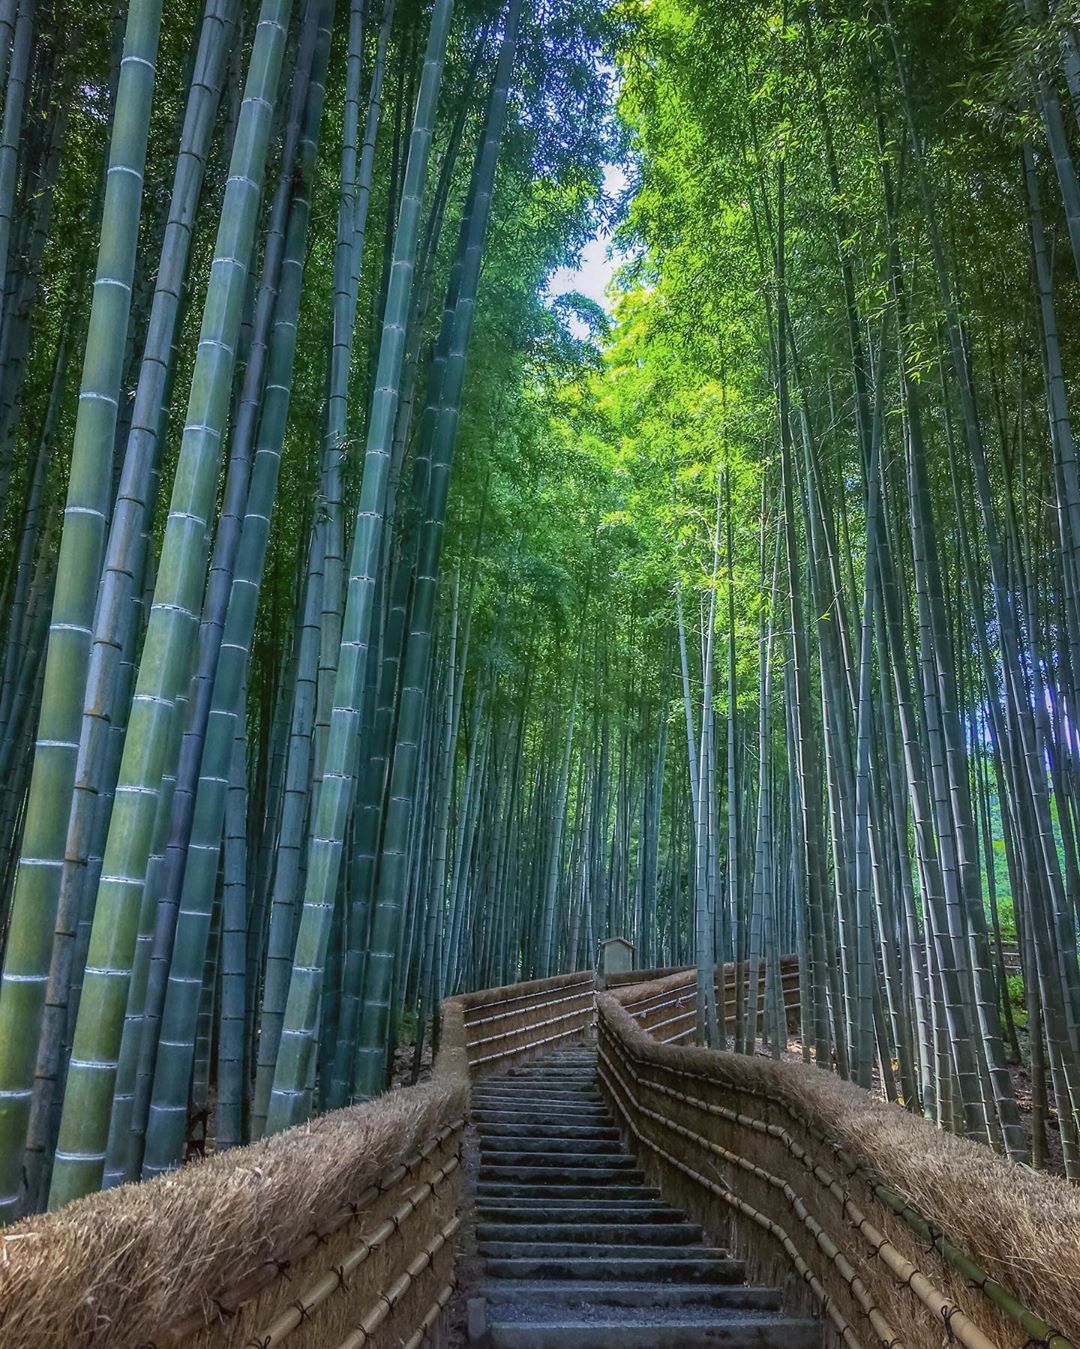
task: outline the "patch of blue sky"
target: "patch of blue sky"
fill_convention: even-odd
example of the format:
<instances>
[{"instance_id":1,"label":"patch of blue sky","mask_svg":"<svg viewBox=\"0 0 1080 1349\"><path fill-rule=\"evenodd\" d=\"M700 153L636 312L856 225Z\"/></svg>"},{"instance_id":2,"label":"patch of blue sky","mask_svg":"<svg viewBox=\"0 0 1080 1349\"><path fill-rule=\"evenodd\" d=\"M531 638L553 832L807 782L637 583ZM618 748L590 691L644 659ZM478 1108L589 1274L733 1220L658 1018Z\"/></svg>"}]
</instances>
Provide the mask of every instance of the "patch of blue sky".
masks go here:
<instances>
[{"instance_id":1,"label":"patch of blue sky","mask_svg":"<svg viewBox=\"0 0 1080 1349\"><path fill-rule=\"evenodd\" d=\"M613 248L609 232L602 225L596 234L583 246L577 265L560 267L550 275L545 290L545 295L548 301L571 292L576 292L594 301L610 314L613 308L612 299L608 292L614 273L624 260L619 250ZM628 178L626 168L620 164L610 163L604 167L603 196L607 201L617 200L626 188ZM573 317L570 322L571 331L579 338L587 337L587 328L581 320ZM599 215L603 218L608 213L601 211Z\"/></svg>"}]
</instances>

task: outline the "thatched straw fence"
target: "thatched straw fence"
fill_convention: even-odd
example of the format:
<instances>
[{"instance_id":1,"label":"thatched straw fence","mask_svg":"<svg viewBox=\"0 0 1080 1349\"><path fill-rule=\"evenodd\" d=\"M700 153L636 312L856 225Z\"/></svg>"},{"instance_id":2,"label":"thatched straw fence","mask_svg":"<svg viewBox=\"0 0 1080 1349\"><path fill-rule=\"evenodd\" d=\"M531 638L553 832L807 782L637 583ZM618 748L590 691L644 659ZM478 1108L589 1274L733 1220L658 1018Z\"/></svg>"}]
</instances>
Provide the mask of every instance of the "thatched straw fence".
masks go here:
<instances>
[{"instance_id":1,"label":"thatched straw fence","mask_svg":"<svg viewBox=\"0 0 1080 1349\"><path fill-rule=\"evenodd\" d=\"M516 1058L545 1052L572 1038L579 1038L596 1022L595 979L592 972L578 972L547 979L521 983L464 995L462 1002L468 1039L468 1061L471 1070L496 1068Z\"/></svg>"},{"instance_id":2,"label":"thatched straw fence","mask_svg":"<svg viewBox=\"0 0 1080 1349\"><path fill-rule=\"evenodd\" d=\"M490 1064L500 1066L585 1029L595 1019L592 978L590 973L472 994L444 1003L442 1043L431 1080L322 1117L244 1148L220 1154L148 1183L110 1190L0 1230L0 1346L4 1349L274 1349L415 1349L447 1343L447 1308L454 1286L454 1249L462 1191L460 1157L470 1072Z\"/></svg>"},{"instance_id":3,"label":"thatched straw fence","mask_svg":"<svg viewBox=\"0 0 1080 1349\"><path fill-rule=\"evenodd\" d=\"M831 1342L864 1349L886 1346L936 1349L947 1343L974 1349L1042 1344L1057 1349L1080 1343L1080 1193L1065 1182L1007 1162L981 1145L941 1133L930 1123L815 1068L662 1043L649 1034L622 1003L641 1003L641 988L598 995L600 1074L634 1151L653 1180L748 1261L752 1280L782 1285L790 1310L817 1310L825 1316Z\"/></svg>"},{"instance_id":4,"label":"thatched straw fence","mask_svg":"<svg viewBox=\"0 0 1080 1349\"><path fill-rule=\"evenodd\" d=\"M693 967L684 965L665 966L614 972L603 977L603 987L608 991L634 984L650 983L665 977L678 974L692 973Z\"/></svg>"},{"instance_id":5,"label":"thatched straw fence","mask_svg":"<svg viewBox=\"0 0 1080 1349\"><path fill-rule=\"evenodd\" d=\"M609 991L617 988L623 1005L653 1037L665 1043L692 1042L696 1027L696 972L690 968L660 971L655 978L645 982L648 971L632 972L609 977L605 983ZM716 969L715 982L718 1014L723 1020L727 1034L731 1034L735 1023L737 991L746 1009L751 975L748 961L737 966L730 962ZM786 1025L789 1031L797 1029L800 1017L800 976L798 955L780 957L780 974ZM766 967L762 961L758 966L757 1029L764 1031Z\"/></svg>"}]
</instances>

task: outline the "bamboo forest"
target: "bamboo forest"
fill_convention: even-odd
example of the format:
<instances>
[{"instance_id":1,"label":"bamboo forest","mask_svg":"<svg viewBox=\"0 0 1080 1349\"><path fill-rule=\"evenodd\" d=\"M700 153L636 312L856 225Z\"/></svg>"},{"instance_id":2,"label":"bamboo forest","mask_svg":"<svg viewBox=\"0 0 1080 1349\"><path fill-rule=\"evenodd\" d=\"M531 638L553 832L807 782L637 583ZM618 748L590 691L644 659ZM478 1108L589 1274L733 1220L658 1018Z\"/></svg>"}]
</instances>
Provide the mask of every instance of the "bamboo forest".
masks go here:
<instances>
[{"instance_id":1,"label":"bamboo forest","mask_svg":"<svg viewBox=\"0 0 1080 1349\"><path fill-rule=\"evenodd\" d=\"M694 1039L715 1051L812 1066L1021 1165L1080 1182L1080 430L1080 10L1062 0L371 0L0 0L0 1224L245 1146L430 1075L446 997L595 968L602 943L622 938L640 971L692 970ZM713 970L726 963L765 971L719 998ZM797 969L797 1006L785 1013L786 969Z\"/></svg>"}]
</instances>

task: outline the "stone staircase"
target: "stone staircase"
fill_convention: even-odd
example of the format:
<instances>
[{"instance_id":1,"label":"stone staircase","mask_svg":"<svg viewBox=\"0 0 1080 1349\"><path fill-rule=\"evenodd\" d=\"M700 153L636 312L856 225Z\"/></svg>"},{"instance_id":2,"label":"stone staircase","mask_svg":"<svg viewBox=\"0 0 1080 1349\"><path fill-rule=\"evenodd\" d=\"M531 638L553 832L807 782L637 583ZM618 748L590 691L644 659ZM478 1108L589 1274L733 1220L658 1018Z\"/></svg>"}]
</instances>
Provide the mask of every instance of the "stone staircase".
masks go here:
<instances>
[{"instance_id":1,"label":"stone staircase","mask_svg":"<svg viewBox=\"0 0 1080 1349\"><path fill-rule=\"evenodd\" d=\"M470 1342L498 1349L693 1349L698 1345L751 1349L819 1349L822 1331L818 1321L783 1317L778 1290L746 1286L744 1264L704 1242L701 1229L646 1185L633 1157L623 1148L613 1115L598 1089L594 1050L582 1045L475 1083L472 1116L480 1138L476 1237L486 1276L469 1305Z\"/></svg>"}]
</instances>

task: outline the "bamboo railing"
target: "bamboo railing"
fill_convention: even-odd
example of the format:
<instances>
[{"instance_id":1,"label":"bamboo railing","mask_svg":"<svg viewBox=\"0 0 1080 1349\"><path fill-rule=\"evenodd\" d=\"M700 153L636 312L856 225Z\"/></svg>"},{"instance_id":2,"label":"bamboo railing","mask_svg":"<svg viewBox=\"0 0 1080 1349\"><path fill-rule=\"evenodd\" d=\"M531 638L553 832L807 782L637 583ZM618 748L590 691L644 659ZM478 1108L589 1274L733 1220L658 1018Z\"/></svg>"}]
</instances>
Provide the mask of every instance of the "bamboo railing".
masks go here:
<instances>
[{"instance_id":1,"label":"bamboo railing","mask_svg":"<svg viewBox=\"0 0 1080 1349\"><path fill-rule=\"evenodd\" d=\"M691 968L667 972L643 985L640 977L650 972L644 971L634 980L630 974L615 976L607 981L609 989L619 988L622 1005L653 1037L665 1043L693 1042L696 1026L696 972ZM730 1036L735 1025L737 989L741 982L742 1006L746 1007L750 978L749 965L744 961L737 968L731 962L717 968L715 979L718 1015L722 1017L726 1034ZM798 955L780 957L780 976L786 1025L789 1031L797 1030L800 1013L800 977ZM760 962L758 969L757 1023L759 1032L765 1028L766 963Z\"/></svg>"},{"instance_id":2,"label":"bamboo railing","mask_svg":"<svg viewBox=\"0 0 1080 1349\"><path fill-rule=\"evenodd\" d=\"M601 1080L640 1163L658 1185L747 1260L752 1280L782 1285L789 1310L823 1314L833 1341L857 1349L935 1349L947 1342L974 1349L1040 1344L1059 1349L1076 1344L1080 1309L1080 1201L1071 1186L1005 1162L981 1145L944 1135L932 1125L814 1068L669 1044L646 1029L641 1005L658 1007L661 989L627 988L598 996L598 1055Z\"/></svg>"},{"instance_id":3,"label":"bamboo railing","mask_svg":"<svg viewBox=\"0 0 1080 1349\"><path fill-rule=\"evenodd\" d=\"M461 1143L471 1077L547 1051L588 1033L598 1017L599 1073L633 1150L656 1183L748 1262L751 1279L782 1286L790 1310L819 1310L836 1342L853 1349L935 1349L948 1342L970 1349L1069 1348L1080 1339L1080 1195L1069 1186L1004 1162L979 1145L956 1139L822 1071L662 1042L646 1028L663 1033L679 985L633 986L597 997L591 972L468 994L444 1003L442 1044L431 1079L137 1186L108 1191L0 1231L0 1344L5 1349L139 1349L316 1349L442 1349L447 1343L462 1189Z\"/></svg>"},{"instance_id":4,"label":"bamboo railing","mask_svg":"<svg viewBox=\"0 0 1080 1349\"><path fill-rule=\"evenodd\" d=\"M585 1033L596 1019L592 972L468 994L444 1003L442 1041L430 1081L312 1120L307 1124L137 1186L110 1190L0 1230L0 1346L9 1349L278 1349L414 1349L445 1346L454 1280L454 1247L462 1198L461 1148L470 1074L499 1067Z\"/></svg>"},{"instance_id":5,"label":"bamboo railing","mask_svg":"<svg viewBox=\"0 0 1080 1349\"><path fill-rule=\"evenodd\" d=\"M595 978L591 971L553 977L464 995L461 1000L465 1021L468 1061L471 1070L496 1067L516 1058L545 1051L570 1038L581 1036L595 1024Z\"/></svg>"}]
</instances>

